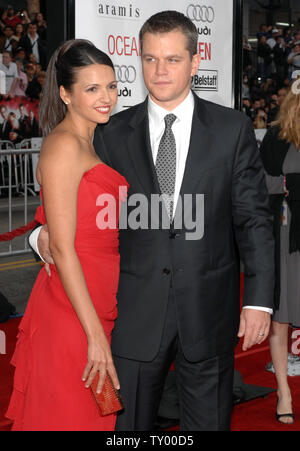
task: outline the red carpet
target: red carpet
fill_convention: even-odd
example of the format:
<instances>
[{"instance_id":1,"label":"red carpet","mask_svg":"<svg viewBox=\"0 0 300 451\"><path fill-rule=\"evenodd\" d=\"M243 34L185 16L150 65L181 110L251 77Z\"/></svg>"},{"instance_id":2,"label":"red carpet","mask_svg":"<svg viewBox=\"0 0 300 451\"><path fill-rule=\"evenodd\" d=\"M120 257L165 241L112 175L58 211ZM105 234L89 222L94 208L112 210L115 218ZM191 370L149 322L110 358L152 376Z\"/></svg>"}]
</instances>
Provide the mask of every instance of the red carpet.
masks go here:
<instances>
[{"instance_id":1,"label":"red carpet","mask_svg":"<svg viewBox=\"0 0 300 451\"><path fill-rule=\"evenodd\" d=\"M232 419L232 431L293 431L300 430L300 377L290 377L289 380L293 396L294 412L296 416L294 425L282 425L277 422L275 418L276 398L276 393L271 393L266 399L260 398L235 406ZM275 376L264 369L265 365L270 361L270 357L267 343L260 345L245 353L238 346L236 352L236 368L241 374L245 383L275 388ZM9 422L4 416L8 404L12 386L13 368L9 363L14 349L17 333L17 329L20 319L12 319L5 323L0 325L0 330L5 332L6 336L6 355L0 355L0 431L9 431Z\"/></svg>"},{"instance_id":2,"label":"red carpet","mask_svg":"<svg viewBox=\"0 0 300 451\"><path fill-rule=\"evenodd\" d=\"M0 331L4 332L6 336L6 354L0 354L0 431L8 431L10 428L10 421L4 417L8 405L12 387L14 369L10 362L14 349L16 341L17 332L18 325L20 321L20 318L11 319L5 323L0 323Z\"/></svg>"},{"instance_id":3,"label":"red carpet","mask_svg":"<svg viewBox=\"0 0 300 451\"><path fill-rule=\"evenodd\" d=\"M260 398L234 406L231 431L300 431L300 376L289 377L289 384L292 392L293 400L293 408L295 416L295 421L293 425L283 425L276 420L275 416L277 397L276 392L269 394L267 398ZM261 346L254 348L258 351L254 353L251 351L242 356L237 349L235 367L241 373L245 383L267 387L276 388L275 376L264 369L265 365L271 360L269 350L261 350L267 346L263 344Z\"/></svg>"}]
</instances>

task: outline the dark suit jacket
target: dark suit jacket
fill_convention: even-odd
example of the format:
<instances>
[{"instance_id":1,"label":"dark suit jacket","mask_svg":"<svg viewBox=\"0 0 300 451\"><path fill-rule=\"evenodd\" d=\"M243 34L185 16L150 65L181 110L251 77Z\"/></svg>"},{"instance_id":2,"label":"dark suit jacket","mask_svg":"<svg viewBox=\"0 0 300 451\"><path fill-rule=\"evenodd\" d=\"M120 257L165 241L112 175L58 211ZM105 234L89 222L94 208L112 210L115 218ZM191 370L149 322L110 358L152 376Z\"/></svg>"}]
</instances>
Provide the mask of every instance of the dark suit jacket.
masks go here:
<instances>
[{"instance_id":1,"label":"dark suit jacket","mask_svg":"<svg viewBox=\"0 0 300 451\"><path fill-rule=\"evenodd\" d=\"M9 121L4 122L0 126L0 139L5 140L10 140L10 135L9 137L11 130L12 132L12 127Z\"/></svg>"},{"instance_id":2,"label":"dark suit jacket","mask_svg":"<svg viewBox=\"0 0 300 451\"><path fill-rule=\"evenodd\" d=\"M25 48L24 49L26 53L27 60L32 52L32 46L31 42L29 38L26 33L20 40L19 43L19 47ZM47 60L46 51L40 39L39 38L37 42L40 59L40 63L42 67L43 70L45 70L47 66Z\"/></svg>"},{"instance_id":3,"label":"dark suit jacket","mask_svg":"<svg viewBox=\"0 0 300 451\"><path fill-rule=\"evenodd\" d=\"M141 361L151 361L157 354L161 339L170 286L171 276L176 299L179 334L185 358L193 362L219 355L232 349L237 342L240 308L239 278L240 274L239 257L245 264L245 281L244 304L249 305L272 307L274 283L274 247L265 178L251 123L247 116L239 112L202 100L195 96L195 105L189 151L180 194L204 194L204 237L198 241L187 240L185 226L173 233L168 230L120 230L120 277L118 293L118 317L112 337L112 350L115 355ZM150 147L147 107L146 101L113 116L107 125L97 127L95 134L95 148L101 158L124 176L130 185L128 195L143 193L149 198L152 193L160 193Z\"/></svg>"}]
</instances>

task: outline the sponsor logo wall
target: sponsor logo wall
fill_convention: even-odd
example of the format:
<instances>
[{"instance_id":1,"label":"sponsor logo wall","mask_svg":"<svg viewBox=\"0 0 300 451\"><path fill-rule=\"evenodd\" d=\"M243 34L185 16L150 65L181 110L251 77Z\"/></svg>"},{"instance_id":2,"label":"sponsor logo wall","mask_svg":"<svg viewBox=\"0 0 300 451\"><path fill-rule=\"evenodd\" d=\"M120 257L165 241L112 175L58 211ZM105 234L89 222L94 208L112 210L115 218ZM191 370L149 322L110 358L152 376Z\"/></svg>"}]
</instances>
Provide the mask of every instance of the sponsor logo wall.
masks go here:
<instances>
[{"instance_id":1,"label":"sponsor logo wall","mask_svg":"<svg viewBox=\"0 0 300 451\"><path fill-rule=\"evenodd\" d=\"M75 38L83 38L91 40L94 44L110 56L115 66L118 83L118 90L119 100L115 112L141 102L145 99L147 92L143 82L140 58L139 31L144 22L152 15L162 10L175 9L189 17L196 25L198 32L198 51L201 55L201 62L198 73L192 80L192 88L200 97L226 106L233 107L233 81L232 77L233 67L233 0L215 0L193 1L182 0L176 3L170 0L153 0L149 1L133 0L109 0L105 1L93 0L75 0Z\"/></svg>"}]
</instances>

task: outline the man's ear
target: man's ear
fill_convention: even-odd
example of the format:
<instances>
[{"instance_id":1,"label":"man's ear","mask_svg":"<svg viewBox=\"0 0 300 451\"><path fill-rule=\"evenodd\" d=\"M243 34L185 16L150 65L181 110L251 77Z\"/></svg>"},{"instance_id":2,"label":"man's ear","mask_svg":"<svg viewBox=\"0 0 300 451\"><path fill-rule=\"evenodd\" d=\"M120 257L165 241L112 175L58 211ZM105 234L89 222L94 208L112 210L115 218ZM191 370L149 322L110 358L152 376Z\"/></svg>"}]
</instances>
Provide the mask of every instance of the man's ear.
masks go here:
<instances>
[{"instance_id":1,"label":"man's ear","mask_svg":"<svg viewBox=\"0 0 300 451\"><path fill-rule=\"evenodd\" d=\"M194 54L192 58L192 67L191 76L193 77L198 71L200 64L201 59L201 55L199 54Z\"/></svg>"}]
</instances>

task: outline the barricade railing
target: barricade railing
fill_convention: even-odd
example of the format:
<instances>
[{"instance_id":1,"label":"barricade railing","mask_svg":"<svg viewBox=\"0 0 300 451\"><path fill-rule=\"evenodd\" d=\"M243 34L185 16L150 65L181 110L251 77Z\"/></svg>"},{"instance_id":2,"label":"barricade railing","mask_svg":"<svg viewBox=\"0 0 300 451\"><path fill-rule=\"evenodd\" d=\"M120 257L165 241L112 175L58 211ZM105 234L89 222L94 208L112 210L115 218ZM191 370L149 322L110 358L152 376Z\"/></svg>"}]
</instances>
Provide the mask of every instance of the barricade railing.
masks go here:
<instances>
[{"instance_id":1,"label":"barricade railing","mask_svg":"<svg viewBox=\"0 0 300 451\"><path fill-rule=\"evenodd\" d=\"M35 177L35 171L40 148L31 148L31 140L24 140L17 146L20 148L15 148L13 144L9 142L0 141L0 194L2 191L5 195L1 200L1 229L5 228L3 235L14 236L12 228L13 224L13 216L14 210L23 208L24 225L18 224L15 236L26 233L26 225L28 225L28 194L30 193L35 201L37 207L40 203L39 199L37 196L38 186ZM0 253L0 257L17 255L31 252L27 242L27 238L25 238L23 247L18 242L18 249L13 249L12 243L11 239L4 239L8 244L8 249ZM5 224L7 218L7 227ZM16 192L18 197L15 196Z\"/></svg>"},{"instance_id":2,"label":"barricade railing","mask_svg":"<svg viewBox=\"0 0 300 451\"><path fill-rule=\"evenodd\" d=\"M1 152L0 157L0 195L8 189L9 182L8 175L8 159L6 153ZM14 154L12 158L11 184L12 188L15 188L16 192L19 192L20 186L19 187L20 179L20 174L19 170L20 166L20 157ZM10 141L0 140L0 150L8 151L9 150L14 150L15 148L14 144Z\"/></svg>"}]
</instances>

